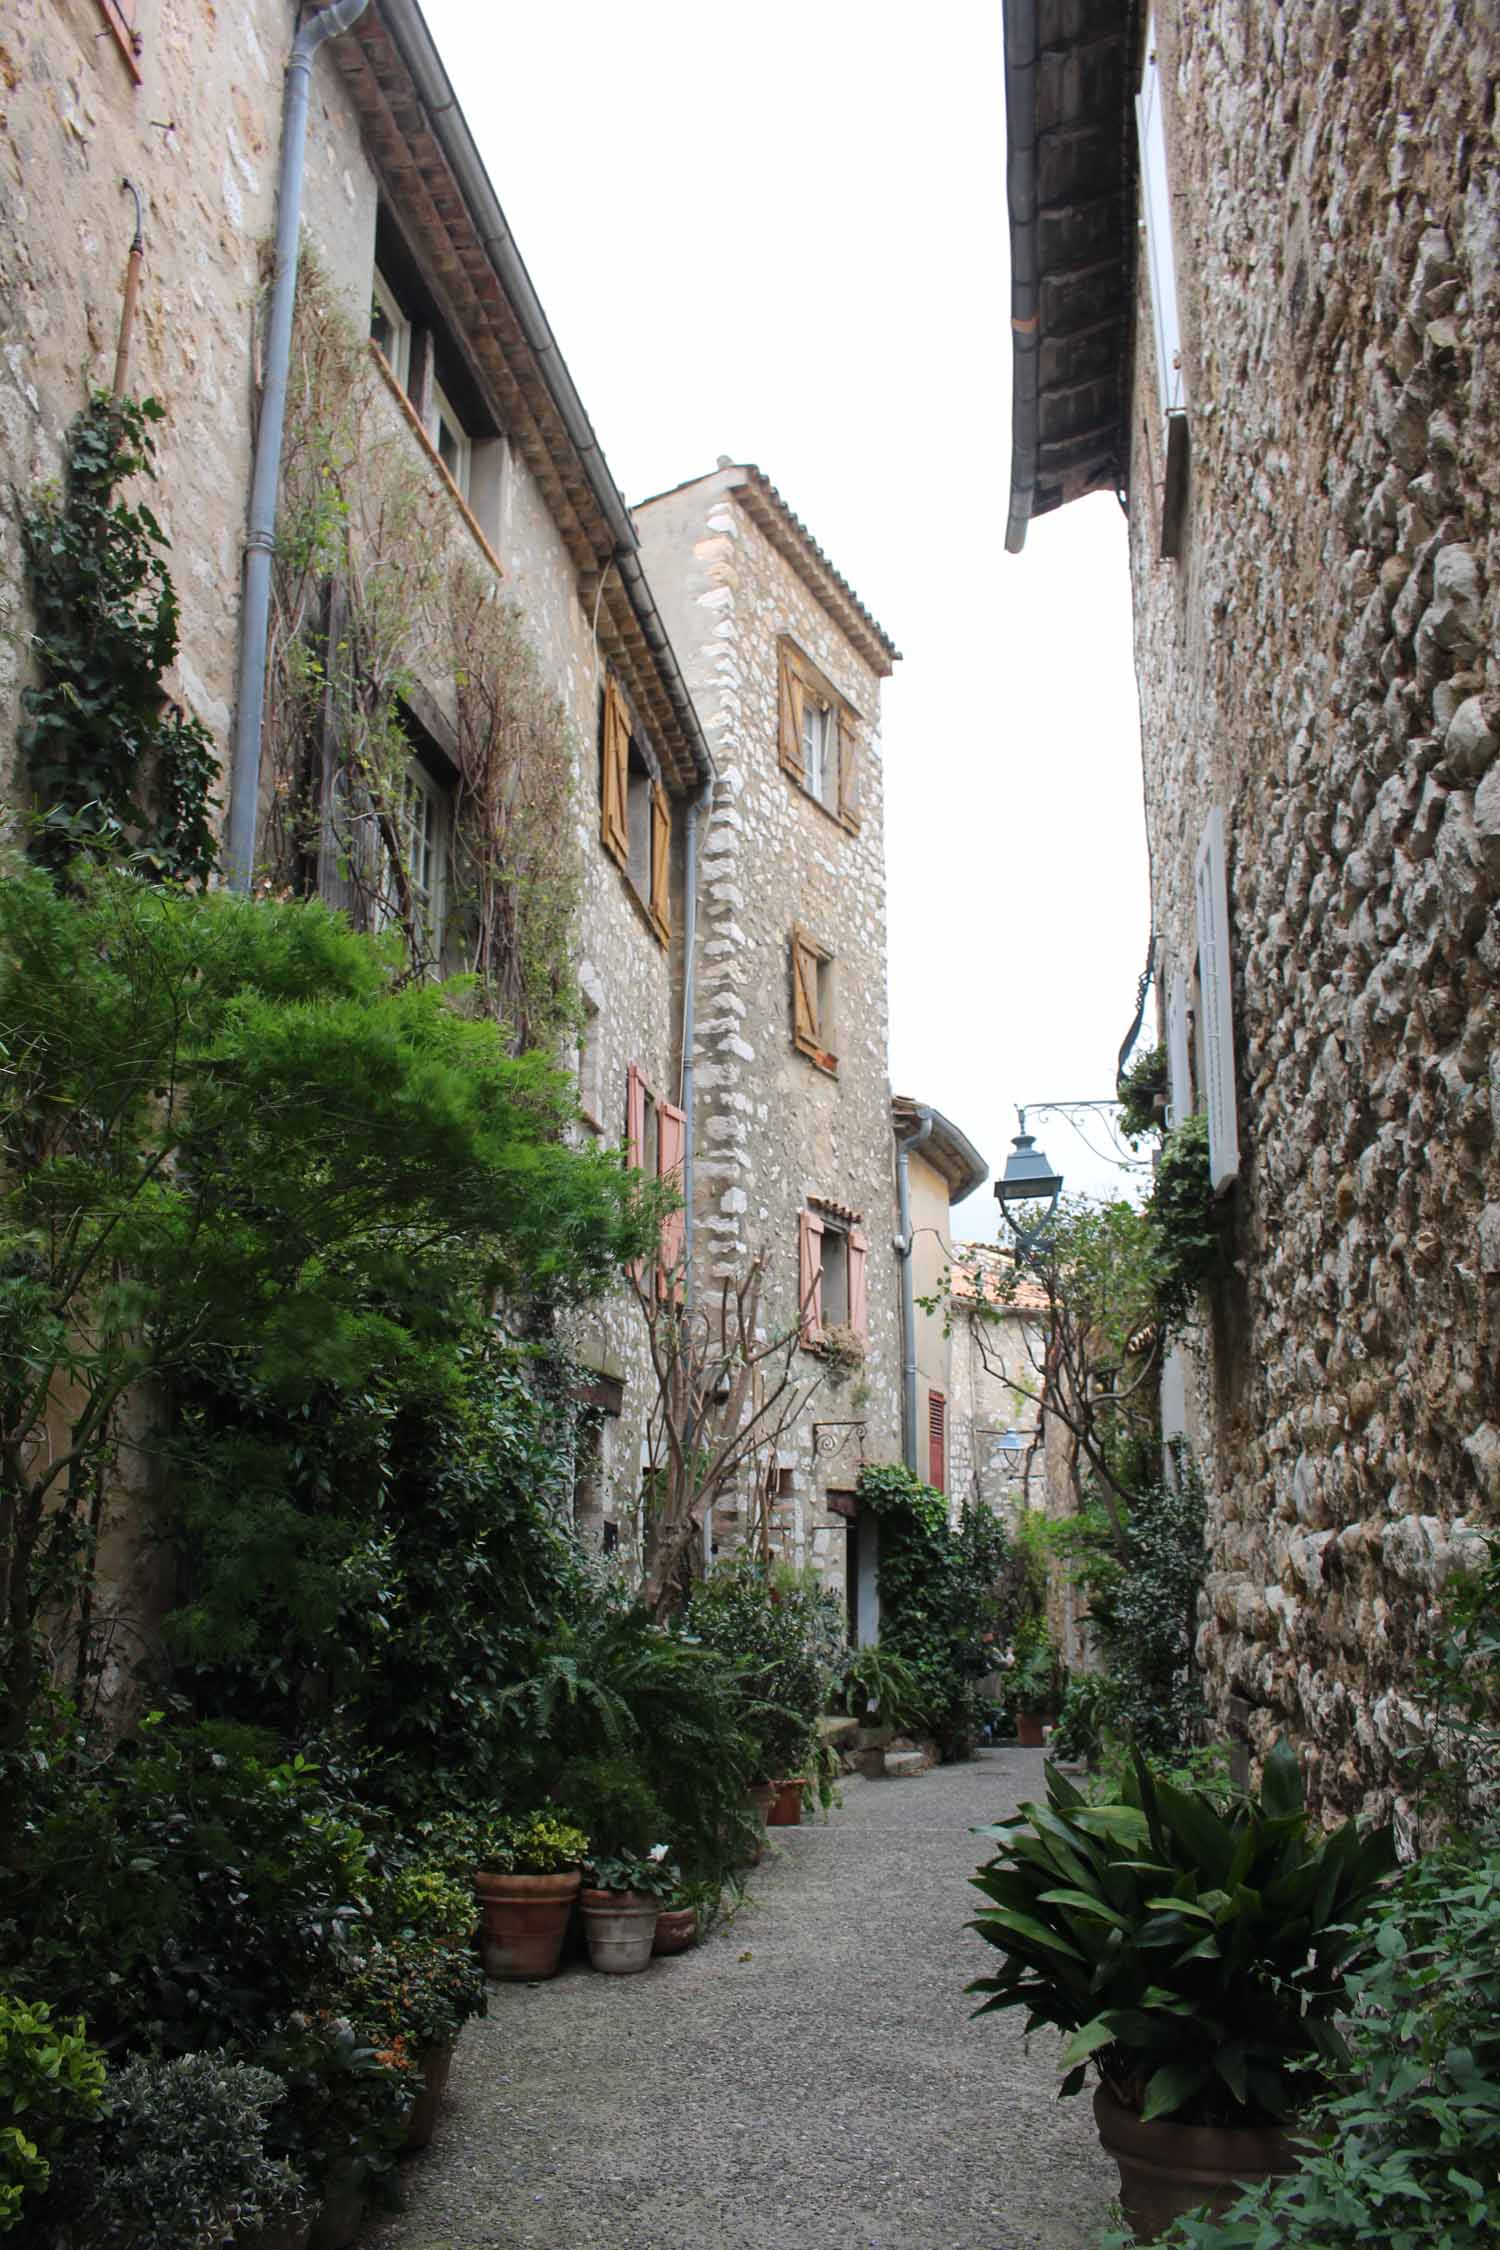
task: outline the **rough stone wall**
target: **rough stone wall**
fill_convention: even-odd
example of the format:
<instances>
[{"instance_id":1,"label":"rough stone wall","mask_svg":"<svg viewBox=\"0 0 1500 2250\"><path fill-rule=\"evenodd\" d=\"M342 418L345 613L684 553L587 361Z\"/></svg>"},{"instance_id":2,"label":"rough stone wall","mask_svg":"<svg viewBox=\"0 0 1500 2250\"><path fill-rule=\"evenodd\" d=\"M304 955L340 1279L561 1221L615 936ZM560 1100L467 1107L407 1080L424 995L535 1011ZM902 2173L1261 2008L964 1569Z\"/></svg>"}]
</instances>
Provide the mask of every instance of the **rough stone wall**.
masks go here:
<instances>
[{"instance_id":1,"label":"rough stone wall","mask_svg":"<svg viewBox=\"0 0 1500 2250\"><path fill-rule=\"evenodd\" d=\"M734 470L722 470L637 509L644 561L719 771L712 809L704 825L698 959L696 1225L702 1286L739 1272L753 1249L767 1254L766 1326L778 1334L797 1319L799 1215L810 1195L831 1198L861 1213L868 1246L869 1343L862 1373L823 1387L783 1446L776 1538L788 1558L811 1563L841 1589L845 1567L843 1519L826 1508L825 1493L853 1486L860 1465L852 1432L835 1455L814 1455L811 1423L864 1418L868 1459L901 1459L899 1281L894 1251L894 1158L889 1103L879 679L733 495ZM861 718L862 820L850 833L781 771L778 753L778 640L793 638ZM836 956L839 1075L831 1077L792 1045L789 942L793 923L807 927ZM808 1383L824 1372L820 1360L800 1353L800 1376ZM732 1544L737 1526L725 1520L720 1541Z\"/></svg>"},{"instance_id":2,"label":"rough stone wall","mask_svg":"<svg viewBox=\"0 0 1500 2250\"><path fill-rule=\"evenodd\" d=\"M1242 1172L1234 1193L1236 1270L1218 1291L1194 1352L1188 1411L1212 1501L1212 1555L1200 1638L1216 1707L1262 1751L1283 1728L1297 1739L1327 1810L1399 1795L1394 1757L1416 1723L1412 1674L1467 1528L1500 1510L1500 1173L1496 1160L1500 664L1500 188L1495 137L1500 50L1493 14L1432 0L1251 7L1238 0L1158 6L1192 452L1185 544L1178 562L1157 560L1160 442L1144 279L1138 321L1130 518L1148 811L1166 974L1193 960L1193 852L1210 804L1226 811Z\"/></svg>"}]
</instances>

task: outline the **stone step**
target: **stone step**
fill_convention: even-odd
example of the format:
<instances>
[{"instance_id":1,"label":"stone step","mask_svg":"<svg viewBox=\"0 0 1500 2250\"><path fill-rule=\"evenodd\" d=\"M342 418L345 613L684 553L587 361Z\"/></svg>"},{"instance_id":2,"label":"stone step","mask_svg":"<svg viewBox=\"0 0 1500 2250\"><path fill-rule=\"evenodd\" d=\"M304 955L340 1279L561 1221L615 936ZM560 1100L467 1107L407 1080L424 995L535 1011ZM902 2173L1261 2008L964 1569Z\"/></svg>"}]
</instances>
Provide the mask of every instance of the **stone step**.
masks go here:
<instances>
[{"instance_id":1,"label":"stone step","mask_svg":"<svg viewBox=\"0 0 1500 2250\"><path fill-rule=\"evenodd\" d=\"M928 1751L917 1749L901 1751L887 1751L884 1755L884 1770L886 1778L899 1779L914 1778L930 1770L936 1761Z\"/></svg>"},{"instance_id":2,"label":"stone step","mask_svg":"<svg viewBox=\"0 0 1500 2250\"><path fill-rule=\"evenodd\" d=\"M856 1739L860 1732L859 1722L853 1717L841 1714L828 1714L818 1720L818 1731L823 1741L830 1746L842 1751L856 1746Z\"/></svg>"}]
</instances>

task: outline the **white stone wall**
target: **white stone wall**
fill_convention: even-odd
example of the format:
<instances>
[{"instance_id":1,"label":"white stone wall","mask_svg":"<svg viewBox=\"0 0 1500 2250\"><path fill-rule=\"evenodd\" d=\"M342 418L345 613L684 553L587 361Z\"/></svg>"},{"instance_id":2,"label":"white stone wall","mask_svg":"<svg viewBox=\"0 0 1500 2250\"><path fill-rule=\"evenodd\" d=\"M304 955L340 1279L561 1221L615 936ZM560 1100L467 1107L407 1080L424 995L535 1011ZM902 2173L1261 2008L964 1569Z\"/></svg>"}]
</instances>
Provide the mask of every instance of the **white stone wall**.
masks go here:
<instances>
[{"instance_id":1,"label":"white stone wall","mask_svg":"<svg viewBox=\"0 0 1500 2250\"><path fill-rule=\"evenodd\" d=\"M755 1249L768 1257L765 1319L774 1334L797 1318L799 1215L810 1195L830 1198L860 1212L868 1244L869 1341L863 1374L822 1388L782 1452L785 1490L776 1528L783 1552L844 1583L843 1520L825 1507L824 1493L854 1486L860 1462L852 1434L836 1455L814 1456L811 1423L864 1419L868 1459L900 1460L900 1354L893 1145L889 1106L879 678L733 495L734 470L723 470L637 509L643 558L717 764L718 781L703 840L696 1063L699 1097L696 1222L703 1285L740 1271ZM861 719L861 827L850 833L780 769L778 746L778 640L790 635ZM831 1077L792 1045L789 941L793 923L803 925L836 956L839 1075ZM818 1380L822 1362L800 1354L802 1380Z\"/></svg>"},{"instance_id":2,"label":"white stone wall","mask_svg":"<svg viewBox=\"0 0 1500 2250\"><path fill-rule=\"evenodd\" d=\"M1414 1676L1469 1527L1500 1509L1500 1169L1496 1158L1500 855L1500 184L1494 132L1500 45L1492 13L1387 0L1248 10L1231 0L1158 5L1192 448L1185 546L1177 563L1157 560L1160 454L1153 373L1136 366L1130 530L1156 907L1170 971L1191 965L1193 852L1210 804L1226 812L1242 1170L1233 1207L1235 1268L1214 1295L1194 1353L1187 1413L1211 1494L1211 1567L1200 1638L1217 1712L1263 1752L1283 1729L1302 1747L1318 1797L1332 1811L1399 1795L1398 1754L1415 1726ZM1145 296L1136 338L1150 350Z\"/></svg>"}]
</instances>

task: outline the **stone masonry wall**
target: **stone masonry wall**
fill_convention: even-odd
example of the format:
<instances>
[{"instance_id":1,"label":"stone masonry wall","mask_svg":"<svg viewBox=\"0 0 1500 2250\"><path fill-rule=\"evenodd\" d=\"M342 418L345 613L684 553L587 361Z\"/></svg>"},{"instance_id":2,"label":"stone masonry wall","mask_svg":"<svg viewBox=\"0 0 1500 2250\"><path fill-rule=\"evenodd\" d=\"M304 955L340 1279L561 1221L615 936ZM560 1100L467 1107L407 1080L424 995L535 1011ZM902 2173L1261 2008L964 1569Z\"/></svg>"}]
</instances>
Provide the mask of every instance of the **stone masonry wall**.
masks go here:
<instances>
[{"instance_id":1,"label":"stone masonry wall","mask_svg":"<svg viewBox=\"0 0 1500 2250\"><path fill-rule=\"evenodd\" d=\"M733 495L734 470L723 470L637 509L645 565L695 700L719 773L703 839L697 1013L698 1124L696 1218L702 1286L741 1271L752 1248L767 1253L766 1327L776 1334L797 1318L799 1217L809 1195L827 1197L861 1212L868 1248L869 1339L863 1372L823 1388L782 1447L777 1535L783 1552L843 1586L844 1521L825 1506L826 1492L854 1486L860 1461L852 1432L835 1455L814 1455L811 1423L864 1418L869 1459L900 1460L899 1278L894 1250L894 1157L889 1105L879 680ZM789 634L861 717L862 823L850 833L783 773L778 760L778 639ZM789 940L794 922L804 926L834 953L837 973L838 1077L823 1072L792 1045ZM803 1352L798 1373L805 1384L822 1373L821 1362ZM724 1522L720 1541L733 1544L737 1527Z\"/></svg>"},{"instance_id":2,"label":"stone masonry wall","mask_svg":"<svg viewBox=\"0 0 1500 2250\"><path fill-rule=\"evenodd\" d=\"M1500 51L1492 10L1390 0L1253 7L1240 0L1179 0L1158 10L1192 449L1186 541L1180 561L1157 560L1160 442L1144 280L1138 319L1130 516L1148 812L1166 974L1192 966L1194 849L1210 804L1225 807L1242 1167L1234 1194L1237 1262L1195 1344L1189 1413L1212 1499L1212 1556L1200 1641L1221 1720L1238 1719L1260 1753L1283 1728L1297 1739L1328 1811L1399 1797L1398 1752L1417 1725L1412 1679L1449 1570L1474 1525L1500 1515L1500 1221L1497 891L1500 887L1500 185L1495 140Z\"/></svg>"}]
</instances>

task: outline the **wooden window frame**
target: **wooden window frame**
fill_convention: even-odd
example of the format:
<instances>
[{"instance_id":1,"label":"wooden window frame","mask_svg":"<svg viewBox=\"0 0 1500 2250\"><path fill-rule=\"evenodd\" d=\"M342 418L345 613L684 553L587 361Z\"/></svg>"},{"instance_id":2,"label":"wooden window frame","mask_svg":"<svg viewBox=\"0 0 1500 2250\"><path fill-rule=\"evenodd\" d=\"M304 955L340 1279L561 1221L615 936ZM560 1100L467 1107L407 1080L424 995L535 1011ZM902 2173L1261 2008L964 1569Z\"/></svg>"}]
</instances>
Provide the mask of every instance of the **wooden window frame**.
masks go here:
<instances>
[{"instance_id":1,"label":"wooden window frame","mask_svg":"<svg viewBox=\"0 0 1500 2250\"><path fill-rule=\"evenodd\" d=\"M371 301L372 316L377 307L389 326L394 346L389 350L376 339L372 330L371 343L404 393L410 379L413 330L413 322L403 311L392 287L377 264L372 268Z\"/></svg>"},{"instance_id":2,"label":"wooden window frame","mask_svg":"<svg viewBox=\"0 0 1500 2250\"><path fill-rule=\"evenodd\" d=\"M861 825L859 716L794 641L782 636L778 643L778 746L781 766L803 795L846 830L856 832ZM807 696L814 695L831 713L833 742L827 748L837 769L833 779L835 803L812 789L807 775L803 741L803 724Z\"/></svg>"},{"instance_id":3,"label":"wooden window frame","mask_svg":"<svg viewBox=\"0 0 1500 2250\"><path fill-rule=\"evenodd\" d=\"M825 1030L819 983L819 969L832 968L835 956L799 925L793 925L789 946L793 1043L797 1050L827 1074L838 1077L837 1055L823 1045Z\"/></svg>"},{"instance_id":4,"label":"wooden window frame","mask_svg":"<svg viewBox=\"0 0 1500 2250\"><path fill-rule=\"evenodd\" d=\"M600 725L600 838L607 853L616 861L629 889L662 947L669 945L672 929L671 890L671 802L655 761L631 719L629 708L614 673L606 674ZM647 792L644 884L632 864L630 807L633 751L639 763L636 788Z\"/></svg>"},{"instance_id":5,"label":"wooden window frame","mask_svg":"<svg viewBox=\"0 0 1500 2250\"><path fill-rule=\"evenodd\" d=\"M825 1341L825 1326L843 1327L864 1341L868 1336L868 1243L859 1215L810 1201L799 1214L799 1323L801 1344L807 1349L817 1352ZM826 1246L829 1235L835 1235L845 1244L845 1319L824 1324L824 1282L827 1271Z\"/></svg>"},{"instance_id":6,"label":"wooden window frame","mask_svg":"<svg viewBox=\"0 0 1500 2250\"><path fill-rule=\"evenodd\" d=\"M135 28L135 0L96 0L99 10L110 30L136 85L142 84L143 74L140 60L143 44L140 33Z\"/></svg>"}]
</instances>

